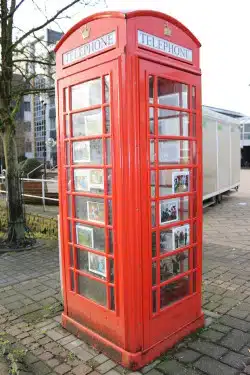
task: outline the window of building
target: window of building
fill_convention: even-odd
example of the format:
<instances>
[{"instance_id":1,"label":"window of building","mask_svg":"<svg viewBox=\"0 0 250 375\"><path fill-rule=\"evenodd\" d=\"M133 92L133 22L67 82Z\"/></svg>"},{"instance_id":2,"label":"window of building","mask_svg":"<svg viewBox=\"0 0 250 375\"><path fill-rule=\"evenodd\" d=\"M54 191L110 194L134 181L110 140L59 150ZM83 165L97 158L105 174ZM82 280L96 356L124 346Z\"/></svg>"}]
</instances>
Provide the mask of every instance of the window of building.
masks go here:
<instances>
[{"instance_id":1,"label":"window of building","mask_svg":"<svg viewBox=\"0 0 250 375\"><path fill-rule=\"evenodd\" d=\"M24 130L27 132L31 132L31 122L30 121L26 121L25 123L24 121Z\"/></svg>"},{"instance_id":2,"label":"window of building","mask_svg":"<svg viewBox=\"0 0 250 375\"><path fill-rule=\"evenodd\" d=\"M24 101L24 111L30 112L31 110L30 102Z\"/></svg>"},{"instance_id":3,"label":"window of building","mask_svg":"<svg viewBox=\"0 0 250 375\"><path fill-rule=\"evenodd\" d=\"M25 152L32 152L32 143L30 141L26 141L25 144Z\"/></svg>"},{"instance_id":4,"label":"window of building","mask_svg":"<svg viewBox=\"0 0 250 375\"><path fill-rule=\"evenodd\" d=\"M250 122L249 124L245 124L244 127L244 132L249 132L250 134Z\"/></svg>"},{"instance_id":5,"label":"window of building","mask_svg":"<svg viewBox=\"0 0 250 375\"><path fill-rule=\"evenodd\" d=\"M56 118L50 118L50 129L52 130L56 129Z\"/></svg>"}]
</instances>

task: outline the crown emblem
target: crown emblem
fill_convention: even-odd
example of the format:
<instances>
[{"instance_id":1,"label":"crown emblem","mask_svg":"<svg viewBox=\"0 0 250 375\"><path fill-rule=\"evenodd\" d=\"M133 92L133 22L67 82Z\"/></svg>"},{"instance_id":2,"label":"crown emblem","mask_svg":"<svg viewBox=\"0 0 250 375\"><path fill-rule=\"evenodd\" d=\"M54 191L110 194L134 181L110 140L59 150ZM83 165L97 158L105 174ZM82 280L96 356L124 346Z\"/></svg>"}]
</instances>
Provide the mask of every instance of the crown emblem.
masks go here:
<instances>
[{"instance_id":1,"label":"crown emblem","mask_svg":"<svg viewBox=\"0 0 250 375\"><path fill-rule=\"evenodd\" d=\"M88 38L90 34L90 27L89 29L88 25L85 25L81 32L82 34L82 36L84 40Z\"/></svg>"},{"instance_id":2,"label":"crown emblem","mask_svg":"<svg viewBox=\"0 0 250 375\"><path fill-rule=\"evenodd\" d=\"M168 24L165 24L164 27L164 35L169 36L173 35L172 34L172 30L168 27Z\"/></svg>"}]
</instances>

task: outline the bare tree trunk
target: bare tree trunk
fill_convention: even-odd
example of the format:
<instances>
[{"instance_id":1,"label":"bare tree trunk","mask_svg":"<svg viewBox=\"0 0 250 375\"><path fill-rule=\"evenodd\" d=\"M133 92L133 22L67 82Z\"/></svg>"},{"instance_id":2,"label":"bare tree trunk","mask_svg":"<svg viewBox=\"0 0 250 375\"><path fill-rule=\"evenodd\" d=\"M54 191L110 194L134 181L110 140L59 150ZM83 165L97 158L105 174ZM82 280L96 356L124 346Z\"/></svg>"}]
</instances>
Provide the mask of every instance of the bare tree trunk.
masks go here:
<instances>
[{"instance_id":1,"label":"bare tree trunk","mask_svg":"<svg viewBox=\"0 0 250 375\"><path fill-rule=\"evenodd\" d=\"M3 141L5 158L7 174L6 177L6 183L8 211L8 236L7 241L9 245L20 245L25 244L25 220L23 207L22 200L22 195L18 163L17 151L15 138L15 134L13 126L7 126L5 132L2 137L3 137Z\"/></svg>"}]
</instances>

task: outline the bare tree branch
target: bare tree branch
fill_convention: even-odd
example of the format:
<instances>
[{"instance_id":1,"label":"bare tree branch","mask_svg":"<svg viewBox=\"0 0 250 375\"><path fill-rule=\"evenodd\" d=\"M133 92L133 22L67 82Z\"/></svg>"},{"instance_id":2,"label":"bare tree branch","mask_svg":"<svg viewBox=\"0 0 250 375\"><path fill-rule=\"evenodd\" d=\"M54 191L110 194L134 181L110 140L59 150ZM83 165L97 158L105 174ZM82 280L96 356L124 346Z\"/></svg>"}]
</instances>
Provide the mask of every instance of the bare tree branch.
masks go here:
<instances>
[{"instance_id":1,"label":"bare tree branch","mask_svg":"<svg viewBox=\"0 0 250 375\"><path fill-rule=\"evenodd\" d=\"M20 0L20 2L15 6L11 8L13 9L10 9L10 11L6 17L6 19L13 17L14 14L22 4L23 4L25 0Z\"/></svg>"},{"instance_id":2,"label":"bare tree branch","mask_svg":"<svg viewBox=\"0 0 250 375\"><path fill-rule=\"evenodd\" d=\"M33 59L17 59L12 61L14 62L12 63L18 63L22 62L38 64L50 66L54 66L57 64L47 61L49 60Z\"/></svg>"},{"instance_id":3,"label":"bare tree branch","mask_svg":"<svg viewBox=\"0 0 250 375\"><path fill-rule=\"evenodd\" d=\"M19 44L24 40L30 35L44 28L49 24L55 20L56 20L58 16L74 5L80 2L80 0L73 0L66 6L55 13L54 16L53 16L47 20L42 24L37 27L32 28L32 29L27 32L14 43L12 44L11 48L12 50Z\"/></svg>"}]
</instances>

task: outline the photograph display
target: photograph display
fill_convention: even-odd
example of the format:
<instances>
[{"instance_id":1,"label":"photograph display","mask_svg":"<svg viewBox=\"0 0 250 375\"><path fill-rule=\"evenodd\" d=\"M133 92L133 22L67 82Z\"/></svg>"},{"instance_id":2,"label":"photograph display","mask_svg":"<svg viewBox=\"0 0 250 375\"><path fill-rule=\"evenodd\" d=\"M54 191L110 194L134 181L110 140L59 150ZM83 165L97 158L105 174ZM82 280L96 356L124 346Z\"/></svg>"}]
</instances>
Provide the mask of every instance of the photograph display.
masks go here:
<instances>
[{"instance_id":1,"label":"photograph display","mask_svg":"<svg viewBox=\"0 0 250 375\"><path fill-rule=\"evenodd\" d=\"M94 241L93 232L93 228L88 227L80 224L77 224L76 227L76 234L77 244L91 248L94 248Z\"/></svg>"},{"instance_id":2,"label":"photograph display","mask_svg":"<svg viewBox=\"0 0 250 375\"><path fill-rule=\"evenodd\" d=\"M189 172L173 172L172 175L172 193L174 194L188 192L189 190Z\"/></svg>"},{"instance_id":3,"label":"photograph display","mask_svg":"<svg viewBox=\"0 0 250 375\"><path fill-rule=\"evenodd\" d=\"M106 277L106 258L103 256L88 252L88 257L89 271L104 277Z\"/></svg>"},{"instance_id":4,"label":"photograph display","mask_svg":"<svg viewBox=\"0 0 250 375\"><path fill-rule=\"evenodd\" d=\"M91 158L90 157L90 141L80 141L78 142L73 142L73 162L75 163L79 163L90 162Z\"/></svg>"},{"instance_id":5,"label":"photograph display","mask_svg":"<svg viewBox=\"0 0 250 375\"><path fill-rule=\"evenodd\" d=\"M179 200L177 199L175 200L170 200L172 201L166 200L160 201L160 223L161 225L177 221L179 220Z\"/></svg>"},{"instance_id":6,"label":"photograph display","mask_svg":"<svg viewBox=\"0 0 250 375\"><path fill-rule=\"evenodd\" d=\"M89 201L87 203L87 208L88 220L93 222L100 223L104 223L105 219L105 216L104 203Z\"/></svg>"}]
</instances>

